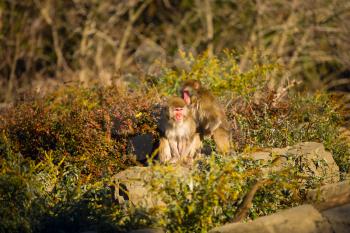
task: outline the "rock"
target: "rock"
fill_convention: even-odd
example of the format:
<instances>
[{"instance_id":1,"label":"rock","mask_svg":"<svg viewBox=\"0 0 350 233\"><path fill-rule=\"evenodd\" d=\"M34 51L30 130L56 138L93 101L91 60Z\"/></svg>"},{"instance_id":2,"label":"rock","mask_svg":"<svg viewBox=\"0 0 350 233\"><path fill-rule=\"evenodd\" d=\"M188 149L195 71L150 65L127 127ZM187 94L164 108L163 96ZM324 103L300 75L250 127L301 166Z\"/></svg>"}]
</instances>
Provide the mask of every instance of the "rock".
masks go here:
<instances>
[{"instance_id":1,"label":"rock","mask_svg":"<svg viewBox=\"0 0 350 233\"><path fill-rule=\"evenodd\" d=\"M162 233L166 232L162 229L158 228L144 228L146 229L141 229L129 231L129 233Z\"/></svg>"},{"instance_id":2,"label":"rock","mask_svg":"<svg viewBox=\"0 0 350 233\"><path fill-rule=\"evenodd\" d=\"M272 160L271 153L272 152L264 151L257 151L259 152L255 152L249 155L250 156L255 160L259 160L268 161Z\"/></svg>"},{"instance_id":3,"label":"rock","mask_svg":"<svg viewBox=\"0 0 350 233\"><path fill-rule=\"evenodd\" d=\"M287 153L295 155L301 159L300 163L298 165L305 168L305 172L307 175L314 176L320 178L324 178L324 183L330 183L339 182L340 178L339 168L335 162L331 153L325 150L324 146L320 143L310 142L306 142L304 143L300 143L290 148Z\"/></svg>"},{"instance_id":4,"label":"rock","mask_svg":"<svg viewBox=\"0 0 350 233\"><path fill-rule=\"evenodd\" d=\"M128 201L135 205L144 207L149 208L157 206L163 206L164 204L162 201L160 196L152 190L148 190L146 184L150 182L153 177L154 171L152 167L131 167L117 174L113 178L115 185L115 199L120 203L124 203ZM174 166L169 169L169 173L172 173L176 176L181 178L186 179L189 173L189 169L185 167L179 166Z\"/></svg>"},{"instance_id":5,"label":"rock","mask_svg":"<svg viewBox=\"0 0 350 233\"><path fill-rule=\"evenodd\" d=\"M328 222L315 208L310 205L304 205L286 210L280 212L269 216L261 217L251 222L247 223L237 223L227 224L223 226L217 227L209 231L211 233L248 233L246 232L255 233L300 233L332 233L332 228Z\"/></svg>"},{"instance_id":6,"label":"rock","mask_svg":"<svg viewBox=\"0 0 350 233\"><path fill-rule=\"evenodd\" d=\"M279 148L267 149L264 151L256 152L246 155L251 157L256 160L261 160L266 163L270 162L274 159L279 157L281 158L279 164L276 164L272 167L262 169L267 173L269 172L283 169L287 166L298 166L303 175L310 177L316 178L323 179L323 183L327 184L337 182L340 180L339 168L335 162L331 153L325 150L323 144L314 142L303 142L295 145L284 148Z\"/></svg>"},{"instance_id":7,"label":"rock","mask_svg":"<svg viewBox=\"0 0 350 233\"><path fill-rule=\"evenodd\" d=\"M148 167L131 167L115 175L113 179L116 185L115 188L115 193L114 195L116 200L120 203L124 203L127 201L129 201L135 205L154 205L158 203L158 201L153 199L149 197L150 194L145 186L145 185L150 178L150 171Z\"/></svg>"},{"instance_id":8,"label":"rock","mask_svg":"<svg viewBox=\"0 0 350 233\"><path fill-rule=\"evenodd\" d=\"M342 206L324 211L323 213L322 211L322 215L327 218L329 222L332 226L333 230L332 232L337 233L349 233L350 231L350 203L346 205Z\"/></svg>"},{"instance_id":9,"label":"rock","mask_svg":"<svg viewBox=\"0 0 350 233\"><path fill-rule=\"evenodd\" d=\"M317 189L310 190L308 191L306 196L309 201L315 202L321 202L327 200L333 199L335 197L342 196L340 195L350 194L350 185L349 181L338 182L340 183L329 184L325 185Z\"/></svg>"}]
</instances>

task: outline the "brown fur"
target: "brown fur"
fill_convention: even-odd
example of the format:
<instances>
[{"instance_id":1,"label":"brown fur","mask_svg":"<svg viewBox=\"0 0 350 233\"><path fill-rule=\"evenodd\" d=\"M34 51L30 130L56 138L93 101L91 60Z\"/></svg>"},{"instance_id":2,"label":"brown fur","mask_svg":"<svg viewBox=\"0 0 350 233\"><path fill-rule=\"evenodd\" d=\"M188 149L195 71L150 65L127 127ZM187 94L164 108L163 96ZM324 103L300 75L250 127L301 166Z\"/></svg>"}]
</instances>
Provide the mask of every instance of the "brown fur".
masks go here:
<instances>
[{"instance_id":1,"label":"brown fur","mask_svg":"<svg viewBox=\"0 0 350 233\"><path fill-rule=\"evenodd\" d=\"M185 100L185 92L190 96L190 102L189 104L196 121L198 129L200 133L201 137L210 136L214 139L218 151L225 154L229 152L230 148L230 127L225 114L223 108L209 90L203 88L200 82L196 80L188 80L183 83L182 92L182 96Z\"/></svg>"},{"instance_id":2,"label":"brown fur","mask_svg":"<svg viewBox=\"0 0 350 233\"><path fill-rule=\"evenodd\" d=\"M201 143L199 135L196 131L196 124L191 112L185 103L181 98L177 97L173 97L168 100L168 104L166 109L163 115L164 120L161 124L161 129L163 129L164 133L160 140L159 153L160 162L165 163L174 163L179 162L192 163L196 154L201 147ZM183 118L180 122L175 119L175 108L182 108Z\"/></svg>"}]
</instances>

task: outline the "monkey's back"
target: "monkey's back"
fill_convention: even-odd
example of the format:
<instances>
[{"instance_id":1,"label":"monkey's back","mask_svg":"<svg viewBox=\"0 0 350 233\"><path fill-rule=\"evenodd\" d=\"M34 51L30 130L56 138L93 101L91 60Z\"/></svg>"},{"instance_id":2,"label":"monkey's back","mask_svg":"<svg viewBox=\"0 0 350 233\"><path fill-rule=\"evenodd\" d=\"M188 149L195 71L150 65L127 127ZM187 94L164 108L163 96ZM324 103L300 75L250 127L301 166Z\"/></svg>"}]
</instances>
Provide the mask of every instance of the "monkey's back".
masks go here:
<instances>
[{"instance_id":1,"label":"monkey's back","mask_svg":"<svg viewBox=\"0 0 350 233\"><path fill-rule=\"evenodd\" d=\"M229 124L223 108L217 99L212 95L210 91L205 89L202 89L198 91L198 102L196 107L198 112L197 117L198 119L202 125L215 120L216 119L220 119L221 123L221 127L222 127L227 130L229 130Z\"/></svg>"}]
</instances>

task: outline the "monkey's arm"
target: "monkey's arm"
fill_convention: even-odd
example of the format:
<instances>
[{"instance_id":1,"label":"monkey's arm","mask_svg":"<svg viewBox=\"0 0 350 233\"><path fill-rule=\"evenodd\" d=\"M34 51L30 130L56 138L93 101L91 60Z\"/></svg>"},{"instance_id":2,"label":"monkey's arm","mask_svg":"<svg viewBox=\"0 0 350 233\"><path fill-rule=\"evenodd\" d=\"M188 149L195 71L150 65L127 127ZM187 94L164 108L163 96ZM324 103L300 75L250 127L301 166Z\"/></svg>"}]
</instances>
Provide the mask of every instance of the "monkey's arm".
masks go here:
<instances>
[{"instance_id":1,"label":"monkey's arm","mask_svg":"<svg viewBox=\"0 0 350 233\"><path fill-rule=\"evenodd\" d=\"M223 113L223 111L218 103L217 103L213 100L203 99L199 104L197 113L201 132L204 136L211 136L214 131L221 126L224 121L225 121Z\"/></svg>"},{"instance_id":2,"label":"monkey's arm","mask_svg":"<svg viewBox=\"0 0 350 233\"><path fill-rule=\"evenodd\" d=\"M227 130L220 126L220 127L215 130L212 134L214 140L218 151L223 154L227 154L230 151L231 147L231 135L230 131Z\"/></svg>"}]
</instances>

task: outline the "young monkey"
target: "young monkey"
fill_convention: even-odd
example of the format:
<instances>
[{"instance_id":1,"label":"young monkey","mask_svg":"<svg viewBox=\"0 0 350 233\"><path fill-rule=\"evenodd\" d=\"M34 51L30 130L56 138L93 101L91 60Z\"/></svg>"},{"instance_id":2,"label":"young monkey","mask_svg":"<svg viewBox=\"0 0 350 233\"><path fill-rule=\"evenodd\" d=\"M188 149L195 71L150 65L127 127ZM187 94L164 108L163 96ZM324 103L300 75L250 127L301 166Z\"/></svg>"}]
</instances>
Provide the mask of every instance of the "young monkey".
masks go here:
<instances>
[{"instance_id":1,"label":"young monkey","mask_svg":"<svg viewBox=\"0 0 350 233\"><path fill-rule=\"evenodd\" d=\"M191 109L196 121L201 137L207 136L211 136L214 140L218 151L224 154L228 153L230 149L230 137L231 139L230 127L223 109L215 98L210 91L202 87L200 81L196 80L188 80L183 83L181 91L182 98L183 98L187 105L191 106Z\"/></svg>"},{"instance_id":2,"label":"young monkey","mask_svg":"<svg viewBox=\"0 0 350 233\"><path fill-rule=\"evenodd\" d=\"M197 152L200 150L201 146L200 136L196 131L196 124L191 112L186 104L184 100L178 97L171 97L168 101L167 106L163 114L163 118L160 127L164 134L160 139L159 152L159 156L160 162L165 163L172 163L183 162L191 165Z\"/></svg>"}]
</instances>

